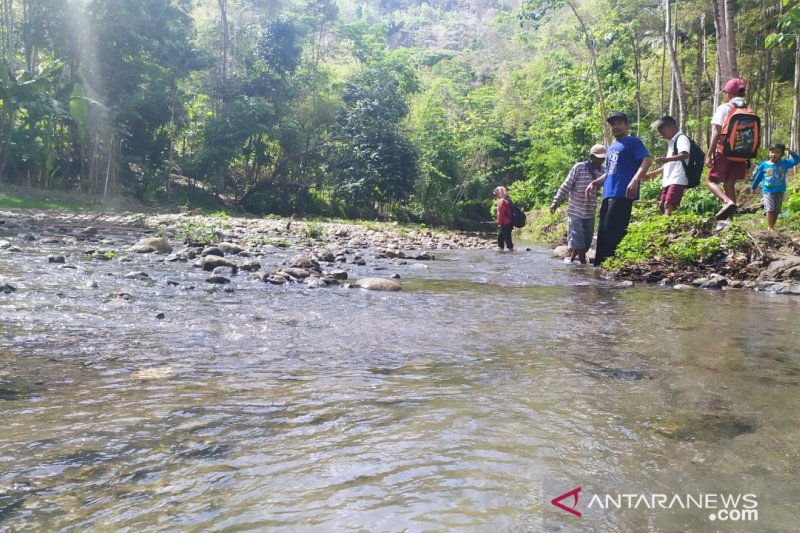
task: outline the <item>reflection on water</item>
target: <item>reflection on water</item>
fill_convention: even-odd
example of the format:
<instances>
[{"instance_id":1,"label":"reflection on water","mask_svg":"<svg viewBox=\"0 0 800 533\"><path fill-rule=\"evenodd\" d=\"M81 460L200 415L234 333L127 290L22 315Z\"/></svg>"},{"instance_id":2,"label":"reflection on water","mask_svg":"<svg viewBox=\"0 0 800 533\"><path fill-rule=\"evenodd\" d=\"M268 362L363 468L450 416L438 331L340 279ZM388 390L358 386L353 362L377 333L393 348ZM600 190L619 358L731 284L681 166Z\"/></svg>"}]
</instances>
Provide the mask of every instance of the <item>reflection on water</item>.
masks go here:
<instances>
[{"instance_id":1,"label":"reflection on water","mask_svg":"<svg viewBox=\"0 0 800 533\"><path fill-rule=\"evenodd\" d=\"M759 497L759 522L733 531L794 529L800 449L800 360L796 352L800 299L742 292L686 292L655 288L623 289L595 278L593 270L552 261L544 250L503 255L475 251L444 253L426 269L389 265L405 284L402 293L269 286L239 275L232 293L204 291L202 274L184 266L158 263L156 257L135 258L135 263L76 261L76 271L37 261L25 276L13 256L0 256L0 265L20 290L0 298L0 405L5 419L0 437L0 524L13 529L132 530L281 529L308 530L597 530L706 531L712 527L706 511L590 510L580 520L553 507L548 500L579 485L588 493L754 493ZM126 271L148 269L150 282L125 280Z\"/></svg>"}]
</instances>

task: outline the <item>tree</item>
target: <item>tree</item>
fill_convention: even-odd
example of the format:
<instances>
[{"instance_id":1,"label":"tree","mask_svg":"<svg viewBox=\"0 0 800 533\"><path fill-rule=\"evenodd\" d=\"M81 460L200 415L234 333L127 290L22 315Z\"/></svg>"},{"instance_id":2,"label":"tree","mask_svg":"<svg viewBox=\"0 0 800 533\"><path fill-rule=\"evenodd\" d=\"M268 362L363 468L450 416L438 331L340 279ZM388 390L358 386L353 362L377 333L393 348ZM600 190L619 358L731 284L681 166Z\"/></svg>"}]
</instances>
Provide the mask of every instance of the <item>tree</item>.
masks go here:
<instances>
[{"instance_id":1,"label":"tree","mask_svg":"<svg viewBox=\"0 0 800 533\"><path fill-rule=\"evenodd\" d=\"M345 108L338 116L335 131L343 140L334 147L331 153L331 182L338 196L345 202L351 214L372 215L380 213L382 205L405 199L412 191L416 175L417 151L398 127L408 110L400 82L387 69L377 66L360 71L349 80L343 96Z\"/></svg>"}]
</instances>

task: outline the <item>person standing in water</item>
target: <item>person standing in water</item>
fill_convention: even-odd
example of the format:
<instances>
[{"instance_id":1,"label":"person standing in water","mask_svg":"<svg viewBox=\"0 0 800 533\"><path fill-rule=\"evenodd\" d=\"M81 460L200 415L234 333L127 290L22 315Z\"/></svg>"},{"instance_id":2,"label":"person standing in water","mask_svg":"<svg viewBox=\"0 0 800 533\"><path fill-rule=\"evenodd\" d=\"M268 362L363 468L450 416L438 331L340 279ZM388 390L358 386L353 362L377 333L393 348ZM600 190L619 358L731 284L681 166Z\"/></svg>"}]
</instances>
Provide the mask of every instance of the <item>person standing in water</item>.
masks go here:
<instances>
[{"instance_id":1,"label":"person standing in water","mask_svg":"<svg viewBox=\"0 0 800 533\"><path fill-rule=\"evenodd\" d=\"M507 248L509 252L513 252L514 246L512 240L512 231L513 229L511 201L506 189L504 186L499 186L494 189L494 194L497 199L497 225L499 226L498 243L498 249L501 253Z\"/></svg>"},{"instance_id":2,"label":"person standing in water","mask_svg":"<svg viewBox=\"0 0 800 533\"><path fill-rule=\"evenodd\" d=\"M631 216L633 203L639 196L639 184L649 169L651 162L651 156L640 139L629 134L629 120L624 112L612 112L607 119L616 140L608 147L606 154L606 174L591 182L586 189L587 196L593 193L596 187L603 185L603 199L600 212L595 260L593 265L600 266L605 259L614 255L618 245L626 235Z\"/></svg>"},{"instance_id":3,"label":"person standing in water","mask_svg":"<svg viewBox=\"0 0 800 533\"><path fill-rule=\"evenodd\" d=\"M575 164L558 190L550 207L551 214L555 212L560 202L568 197L568 245L570 249L570 256L567 262L573 262L577 258L581 264L586 264L586 253L591 246L593 238L596 208L596 193L586 195L585 191L590 182L598 178L598 173L602 168L606 158L606 148L600 144L596 144L590 150L587 160Z\"/></svg>"}]
</instances>

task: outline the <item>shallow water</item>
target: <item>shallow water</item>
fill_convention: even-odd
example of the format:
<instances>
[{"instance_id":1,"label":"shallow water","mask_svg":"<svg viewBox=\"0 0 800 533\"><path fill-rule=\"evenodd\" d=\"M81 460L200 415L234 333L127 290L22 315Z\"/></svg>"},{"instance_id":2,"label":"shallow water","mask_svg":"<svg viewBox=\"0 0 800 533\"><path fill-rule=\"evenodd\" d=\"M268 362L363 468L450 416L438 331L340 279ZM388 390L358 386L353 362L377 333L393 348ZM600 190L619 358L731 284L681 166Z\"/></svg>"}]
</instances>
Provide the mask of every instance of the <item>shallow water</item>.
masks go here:
<instances>
[{"instance_id":1,"label":"shallow water","mask_svg":"<svg viewBox=\"0 0 800 533\"><path fill-rule=\"evenodd\" d=\"M596 278L591 268L557 263L542 249L505 256L486 251L441 252L424 269L384 261L387 270L357 269L358 275L401 273L402 293L382 293L334 288L275 287L236 275L232 293L205 291L205 274L184 264L164 264L159 256L137 256L132 263L89 260L82 244L39 244L22 254L0 253L0 270L19 291L0 296L0 407L4 418L0 441L0 529L97 530L498 531L797 531L796 503L800 498L800 357L797 350L800 298L735 291L681 291L651 287L624 288ZM753 493L758 499L758 522L711 522L708 509L587 509L592 493ZM580 519L550 505L551 498L581 486ZM66 251L75 271L45 262L45 254ZM152 280L123 279L132 270L147 270Z\"/></svg>"}]
</instances>

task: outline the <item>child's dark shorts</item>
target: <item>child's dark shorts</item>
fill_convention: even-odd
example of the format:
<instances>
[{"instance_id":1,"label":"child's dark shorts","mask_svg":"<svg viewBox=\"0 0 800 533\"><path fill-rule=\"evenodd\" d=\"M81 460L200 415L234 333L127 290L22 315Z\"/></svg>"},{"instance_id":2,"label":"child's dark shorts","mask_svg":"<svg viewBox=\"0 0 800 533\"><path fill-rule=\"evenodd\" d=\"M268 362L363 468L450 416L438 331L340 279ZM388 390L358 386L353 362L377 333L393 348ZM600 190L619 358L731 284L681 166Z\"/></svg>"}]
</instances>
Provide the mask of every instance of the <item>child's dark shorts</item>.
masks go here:
<instances>
[{"instance_id":1,"label":"child's dark shorts","mask_svg":"<svg viewBox=\"0 0 800 533\"><path fill-rule=\"evenodd\" d=\"M678 208L680 204L686 188L686 186L684 185L673 184L661 189L660 204L663 206L667 204L674 208Z\"/></svg>"}]
</instances>

